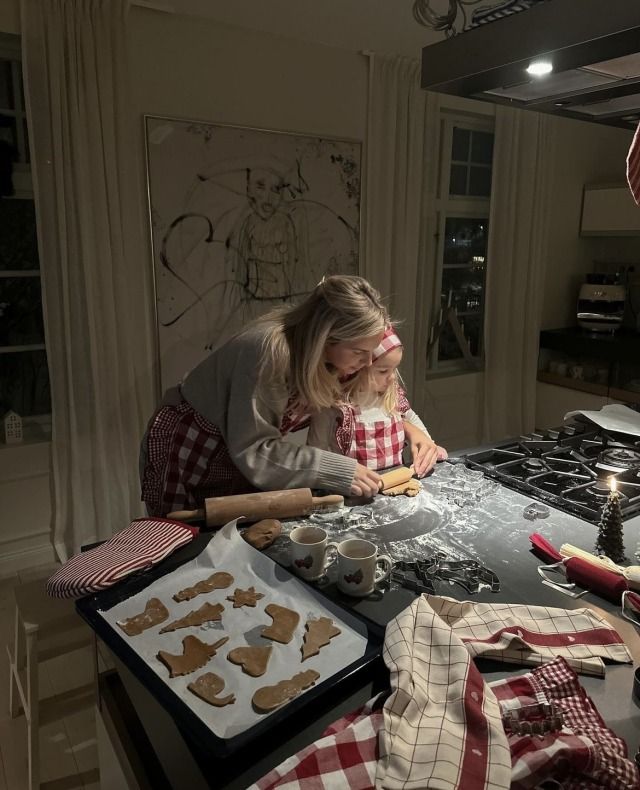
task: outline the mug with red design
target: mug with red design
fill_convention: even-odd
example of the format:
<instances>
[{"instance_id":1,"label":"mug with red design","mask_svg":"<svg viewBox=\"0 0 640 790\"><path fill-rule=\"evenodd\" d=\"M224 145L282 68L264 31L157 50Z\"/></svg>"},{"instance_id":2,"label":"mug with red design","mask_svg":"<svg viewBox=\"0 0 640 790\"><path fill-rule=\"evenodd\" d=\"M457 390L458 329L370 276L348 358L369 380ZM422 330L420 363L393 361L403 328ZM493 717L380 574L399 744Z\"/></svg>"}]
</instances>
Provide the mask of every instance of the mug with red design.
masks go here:
<instances>
[{"instance_id":1,"label":"mug with red design","mask_svg":"<svg viewBox=\"0 0 640 790\"><path fill-rule=\"evenodd\" d=\"M337 565L338 571L337 586L340 591L351 596L362 597L372 593L376 585L388 578L393 567L393 561L388 555L378 555L378 550L375 544L367 540L356 538L345 540L339 543L329 543L327 549L335 548L337 552Z\"/></svg>"},{"instance_id":2,"label":"mug with red design","mask_svg":"<svg viewBox=\"0 0 640 790\"><path fill-rule=\"evenodd\" d=\"M335 550L330 558L327 557L329 547L334 545L328 543L328 534L323 528L314 526L301 526L292 530L290 534L290 551L291 567L294 573L304 580L311 581L321 578L324 574L328 565L335 561Z\"/></svg>"}]
</instances>

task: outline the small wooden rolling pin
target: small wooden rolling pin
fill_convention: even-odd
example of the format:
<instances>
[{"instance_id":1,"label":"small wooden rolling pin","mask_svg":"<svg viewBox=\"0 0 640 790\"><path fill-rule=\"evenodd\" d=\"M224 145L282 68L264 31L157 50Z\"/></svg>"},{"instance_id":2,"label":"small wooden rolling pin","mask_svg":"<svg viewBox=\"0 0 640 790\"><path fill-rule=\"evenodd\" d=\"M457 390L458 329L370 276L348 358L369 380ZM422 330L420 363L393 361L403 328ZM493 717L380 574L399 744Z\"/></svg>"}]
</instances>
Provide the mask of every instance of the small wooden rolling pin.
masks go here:
<instances>
[{"instance_id":1,"label":"small wooden rolling pin","mask_svg":"<svg viewBox=\"0 0 640 790\"><path fill-rule=\"evenodd\" d=\"M304 516L317 511L339 509L344 503L344 499L341 495L313 496L310 488L295 489L252 493L205 499L204 508L190 511L175 511L168 514L168 518L183 521L199 520L204 518L208 527L221 526L236 518L244 518L248 521L256 521L267 518L282 518Z\"/></svg>"},{"instance_id":2,"label":"small wooden rolling pin","mask_svg":"<svg viewBox=\"0 0 640 790\"><path fill-rule=\"evenodd\" d=\"M382 491L407 483L414 475L414 471L413 468L402 467L381 475L381 478L383 482Z\"/></svg>"}]
</instances>

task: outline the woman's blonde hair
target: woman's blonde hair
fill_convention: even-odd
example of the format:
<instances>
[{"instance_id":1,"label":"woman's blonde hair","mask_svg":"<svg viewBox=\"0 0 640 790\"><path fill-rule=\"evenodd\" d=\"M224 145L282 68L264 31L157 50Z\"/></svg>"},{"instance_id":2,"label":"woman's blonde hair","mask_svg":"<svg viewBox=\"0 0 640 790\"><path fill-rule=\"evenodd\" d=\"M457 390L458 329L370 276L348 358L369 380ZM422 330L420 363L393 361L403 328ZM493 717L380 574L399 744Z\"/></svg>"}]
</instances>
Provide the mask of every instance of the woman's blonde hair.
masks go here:
<instances>
[{"instance_id":1,"label":"woman's blonde hair","mask_svg":"<svg viewBox=\"0 0 640 790\"><path fill-rule=\"evenodd\" d=\"M364 279L357 276L333 275L323 279L302 303L297 305L278 308L257 321L271 325L265 335L263 371L267 371L271 380L260 382L265 389L278 388L284 381L290 393L311 411L333 406L343 399L343 388L336 373L325 364L325 350L327 345L375 336L382 333L389 319L379 293Z\"/></svg>"}]
</instances>

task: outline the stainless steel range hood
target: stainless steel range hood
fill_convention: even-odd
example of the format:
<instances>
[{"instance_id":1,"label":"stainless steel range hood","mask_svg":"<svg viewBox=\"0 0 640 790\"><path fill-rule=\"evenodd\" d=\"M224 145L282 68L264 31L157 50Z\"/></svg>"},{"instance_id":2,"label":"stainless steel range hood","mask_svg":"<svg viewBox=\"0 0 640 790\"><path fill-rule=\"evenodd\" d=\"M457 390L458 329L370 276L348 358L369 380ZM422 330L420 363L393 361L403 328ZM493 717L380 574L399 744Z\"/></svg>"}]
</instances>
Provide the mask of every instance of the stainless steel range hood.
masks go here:
<instances>
[{"instance_id":1,"label":"stainless steel range hood","mask_svg":"<svg viewBox=\"0 0 640 790\"><path fill-rule=\"evenodd\" d=\"M422 85L424 89L520 107L630 129L636 126L640 117L640 0L547 0L526 10L483 25L422 49ZM532 61L547 60L554 67L550 75L531 77L526 70Z\"/></svg>"}]
</instances>

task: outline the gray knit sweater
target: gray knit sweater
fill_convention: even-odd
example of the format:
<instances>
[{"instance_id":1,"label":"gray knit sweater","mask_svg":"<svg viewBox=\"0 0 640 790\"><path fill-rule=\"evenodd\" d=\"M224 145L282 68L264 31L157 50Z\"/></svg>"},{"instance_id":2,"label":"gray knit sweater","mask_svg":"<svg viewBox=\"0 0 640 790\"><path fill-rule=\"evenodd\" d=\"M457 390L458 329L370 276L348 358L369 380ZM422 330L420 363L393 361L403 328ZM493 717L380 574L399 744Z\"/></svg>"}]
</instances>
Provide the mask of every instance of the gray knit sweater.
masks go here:
<instances>
[{"instance_id":1,"label":"gray knit sweater","mask_svg":"<svg viewBox=\"0 0 640 790\"><path fill-rule=\"evenodd\" d=\"M228 447L231 459L247 480L259 489L268 490L303 487L317 488L345 495L349 494L356 466L356 460L338 454L307 446L298 446L282 438L279 428L289 394L283 386L281 393L270 390L268 399L259 390L258 375L262 361L262 346L265 330L260 326L233 338L211 354L188 374L180 389L181 395L196 411L219 428ZM267 369L264 376L266 381L274 380Z\"/></svg>"}]
</instances>

